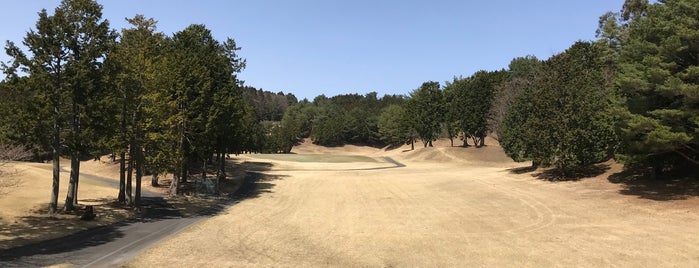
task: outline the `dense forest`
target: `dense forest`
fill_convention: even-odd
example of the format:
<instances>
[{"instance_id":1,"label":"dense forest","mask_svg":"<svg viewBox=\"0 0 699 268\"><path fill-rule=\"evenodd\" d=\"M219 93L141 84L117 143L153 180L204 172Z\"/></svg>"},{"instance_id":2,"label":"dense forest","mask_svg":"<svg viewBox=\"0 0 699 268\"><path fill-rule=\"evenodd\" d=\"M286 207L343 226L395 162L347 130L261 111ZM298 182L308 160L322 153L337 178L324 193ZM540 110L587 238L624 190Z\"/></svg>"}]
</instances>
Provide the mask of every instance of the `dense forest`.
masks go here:
<instances>
[{"instance_id":1,"label":"dense forest","mask_svg":"<svg viewBox=\"0 0 699 268\"><path fill-rule=\"evenodd\" d=\"M442 83L427 81L406 95L350 94L299 100L292 93L274 93L243 84L236 76L247 66L234 39L216 40L205 25L193 24L169 36L157 30L156 20L140 15L127 19L131 26L116 32L102 16L102 6L91 0L64 0L52 13L42 10L34 27L19 44L8 40L5 50L12 60L1 65L5 76L0 85L0 148L26 148L34 161L53 161L53 191L49 211L56 212L61 157L70 158L71 172L65 210L72 210L77 200L81 160L109 155L120 164L119 202L139 206L141 180L146 173L152 175L152 184L157 184L159 174L175 174L171 189L177 195L180 183L202 176L215 165L217 176L224 179L226 154L255 153L289 153L294 145L306 138L322 146L356 144L380 147L419 143L426 148L439 138L450 138L452 146L486 146L486 135L496 138L509 156L518 161L531 161L536 166L553 167L563 176L572 176L589 165L613 158L629 167L644 170L652 176L696 171L699 160L699 2L690 0L661 1L627 0L620 11L601 15L596 40L578 41L563 52L544 60L525 55L513 59L506 69L479 72Z\"/></svg>"}]
</instances>

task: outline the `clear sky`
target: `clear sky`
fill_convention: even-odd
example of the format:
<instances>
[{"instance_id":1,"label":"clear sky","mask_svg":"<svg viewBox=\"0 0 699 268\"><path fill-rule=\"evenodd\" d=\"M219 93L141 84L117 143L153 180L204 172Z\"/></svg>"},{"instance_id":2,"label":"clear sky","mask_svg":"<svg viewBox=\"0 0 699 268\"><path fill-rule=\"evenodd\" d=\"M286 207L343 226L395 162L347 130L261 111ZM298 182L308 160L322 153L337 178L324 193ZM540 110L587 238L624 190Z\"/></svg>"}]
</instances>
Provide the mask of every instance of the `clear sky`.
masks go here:
<instances>
[{"instance_id":1,"label":"clear sky","mask_svg":"<svg viewBox=\"0 0 699 268\"><path fill-rule=\"evenodd\" d=\"M505 69L512 58L529 55L544 59L561 52L578 40L594 40L599 16L608 11L619 11L624 0L509 0L475 1L349 0L343 1L301 0L287 1L253 0L230 1L222 0L147 0L101 0L104 16L116 30L127 26L124 18L140 14L157 19L160 31L170 35L193 23L205 24L221 42L231 36L242 48L240 55L247 59L247 67L239 76L248 85L276 92L291 92L298 97L312 99L321 93L329 96L348 93L406 94L426 81L432 80L442 83L457 75L469 76L479 70ZM27 30L33 27L38 17L36 13L45 7L51 14L60 1L54 0L5 0L2 5L0 20L0 39L20 43ZM0 60L7 61L7 56L3 52Z\"/></svg>"}]
</instances>

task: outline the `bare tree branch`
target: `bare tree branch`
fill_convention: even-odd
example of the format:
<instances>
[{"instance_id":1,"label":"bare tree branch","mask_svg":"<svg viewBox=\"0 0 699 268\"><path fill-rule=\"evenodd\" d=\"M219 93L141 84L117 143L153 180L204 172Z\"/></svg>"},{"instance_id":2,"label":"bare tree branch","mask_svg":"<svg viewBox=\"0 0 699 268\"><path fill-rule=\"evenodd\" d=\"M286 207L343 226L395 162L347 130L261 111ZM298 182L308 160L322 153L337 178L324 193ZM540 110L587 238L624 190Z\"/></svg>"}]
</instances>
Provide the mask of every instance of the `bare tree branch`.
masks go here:
<instances>
[{"instance_id":1,"label":"bare tree branch","mask_svg":"<svg viewBox=\"0 0 699 268\"><path fill-rule=\"evenodd\" d=\"M9 187L11 187L19 184L20 181L8 175L14 172L6 172L3 170L3 166L12 161L16 161L29 159L32 155L30 151L25 146L8 144L4 143L0 143L0 194L4 195L8 191Z\"/></svg>"},{"instance_id":2,"label":"bare tree branch","mask_svg":"<svg viewBox=\"0 0 699 268\"><path fill-rule=\"evenodd\" d=\"M17 161L26 160L31 158L32 154L30 150L26 146L20 145L15 145L3 143L0 143L0 163L6 163L12 161Z\"/></svg>"}]
</instances>

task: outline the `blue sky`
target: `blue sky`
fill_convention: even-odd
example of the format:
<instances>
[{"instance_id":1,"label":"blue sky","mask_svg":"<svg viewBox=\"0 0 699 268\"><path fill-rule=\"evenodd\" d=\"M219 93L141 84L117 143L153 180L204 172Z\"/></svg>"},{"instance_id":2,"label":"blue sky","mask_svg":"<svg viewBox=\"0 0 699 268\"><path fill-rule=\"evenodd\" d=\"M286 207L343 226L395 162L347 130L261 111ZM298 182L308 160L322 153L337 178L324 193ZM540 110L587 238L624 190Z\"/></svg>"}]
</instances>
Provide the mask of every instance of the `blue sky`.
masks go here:
<instances>
[{"instance_id":1,"label":"blue sky","mask_svg":"<svg viewBox=\"0 0 699 268\"><path fill-rule=\"evenodd\" d=\"M619 11L624 0L562 0L426 1L382 1L378 0L334 1L271 1L259 0L229 1L207 0L192 1L162 0L102 0L104 16L116 30L126 26L124 18L140 14L157 19L160 31L170 35L193 23L205 24L219 41L231 36L242 48L240 55L248 60L247 68L238 76L248 85L276 92L281 91L294 93L298 97L312 99L321 93L329 96L348 93L406 94L428 80L444 82L455 76L468 76L479 70L493 70L506 68L511 58L528 55L544 59L563 51L576 40L594 40L599 16L608 11ZM60 1L54 0L10 0L3 3L3 14L0 18L0 39L20 43L27 30L34 27L38 12L44 7L51 13ZM0 61L8 60L3 51Z\"/></svg>"}]
</instances>

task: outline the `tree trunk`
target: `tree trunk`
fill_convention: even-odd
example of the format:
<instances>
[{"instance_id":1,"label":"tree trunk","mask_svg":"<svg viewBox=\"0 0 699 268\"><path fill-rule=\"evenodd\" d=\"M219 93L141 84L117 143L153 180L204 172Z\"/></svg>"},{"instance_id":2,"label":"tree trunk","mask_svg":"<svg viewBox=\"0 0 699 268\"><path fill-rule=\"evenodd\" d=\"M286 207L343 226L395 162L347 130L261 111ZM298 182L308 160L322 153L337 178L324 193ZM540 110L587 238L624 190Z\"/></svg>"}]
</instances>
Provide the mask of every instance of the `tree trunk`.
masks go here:
<instances>
[{"instance_id":1,"label":"tree trunk","mask_svg":"<svg viewBox=\"0 0 699 268\"><path fill-rule=\"evenodd\" d=\"M486 146L485 145L485 136L481 136L480 141L480 147Z\"/></svg>"},{"instance_id":2,"label":"tree trunk","mask_svg":"<svg viewBox=\"0 0 699 268\"><path fill-rule=\"evenodd\" d=\"M120 158L119 165L120 163L119 174L119 184L118 201L119 203L124 204L126 201L125 197L126 177L126 153L125 151L120 153Z\"/></svg>"},{"instance_id":3,"label":"tree trunk","mask_svg":"<svg viewBox=\"0 0 699 268\"><path fill-rule=\"evenodd\" d=\"M202 169L202 182L206 180L207 170L207 159L203 158L202 159L203 164Z\"/></svg>"},{"instance_id":4,"label":"tree trunk","mask_svg":"<svg viewBox=\"0 0 699 268\"><path fill-rule=\"evenodd\" d=\"M182 164L181 169L181 173L180 178L181 182L186 183L187 181L188 173L187 162L188 162L186 158L185 158Z\"/></svg>"},{"instance_id":5,"label":"tree trunk","mask_svg":"<svg viewBox=\"0 0 699 268\"><path fill-rule=\"evenodd\" d=\"M72 121L71 134L73 135L71 143L71 170L70 174L68 191L66 195L66 200L64 206L64 211L73 211L77 202L77 187L79 176L79 168L80 164L79 159L79 141L80 137L79 114L79 108L77 102L75 88L73 89L72 106Z\"/></svg>"},{"instance_id":6,"label":"tree trunk","mask_svg":"<svg viewBox=\"0 0 699 268\"><path fill-rule=\"evenodd\" d=\"M61 131L60 125L61 121L61 115L59 107L61 106L61 101L60 94L56 94L54 90L54 94L51 94L51 102L53 110L53 139L52 143L53 171L51 199L49 205L49 215L53 215L58 210L57 206L59 190L60 174L60 165L61 143L60 135ZM61 75L61 60L60 56L57 61L58 69L57 67L56 84L60 90L62 84Z\"/></svg>"},{"instance_id":7,"label":"tree trunk","mask_svg":"<svg viewBox=\"0 0 699 268\"><path fill-rule=\"evenodd\" d=\"M414 150L414 140L415 139L411 140L411 150Z\"/></svg>"},{"instance_id":8,"label":"tree trunk","mask_svg":"<svg viewBox=\"0 0 699 268\"><path fill-rule=\"evenodd\" d=\"M462 147L469 147L468 141L468 137L464 134L463 140L463 144Z\"/></svg>"},{"instance_id":9,"label":"tree trunk","mask_svg":"<svg viewBox=\"0 0 699 268\"><path fill-rule=\"evenodd\" d=\"M173 178L170 187L170 193L174 195L176 195L180 192L178 192L179 180L179 176L180 172L179 171L175 171L173 174Z\"/></svg>"},{"instance_id":10,"label":"tree trunk","mask_svg":"<svg viewBox=\"0 0 699 268\"><path fill-rule=\"evenodd\" d=\"M57 203L59 191L60 173L60 128L57 119L54 121L53 134L53 146L52 150L53 164L53 177L51 197L49 205L49 214L51 215L57 212ZM59 108L55 107L56 114Z\"/></svg>"},{"instance_id":11,"label":"tree trunk","mask_svg":"<svg viewBox=\"0 0 699 268\"><path fill-rule=\"evenodd\" d=\"M455 138L451 137L450 138L451 147L454 147L454 139Z\"/></svg>"},{"instance_id":12,"label":"tree trunk","mask_svg":"<svg viewBox=\"0 0 699 268\"><path fill-rule=\"evenodd\" d=\"M140 207L141 203L141 186L143 171L143 163L142 151L139 144L136 146L136 150L134 153L135 157L136 179L136 185L134 202L134 206L136 207Z\"/></svg>"},{"instance_id":13,"label":"tree trunk","mask_svg":"<svg viewBox=\"0 0 699 268\"><path fill-rule=\"evenodd\" d=\"M434 141L430 140L428 143L429 148L430 147L433 147L433 143L432 142Z\"/></svg>"},{"instance_id":14,"label":"tree trunk","mask_svg":"<svg viewBox=\"0 0 699 268\"><path fill-rule=\"evenodd\" d=\"M182 155L181 172L181 178L182 182L186 183L187 181L187 166L188 162L187 155L187 151L185 147L185 134L186 120L186 116L183 120L180 131L180 139L179 143L180 151ZM185 113L183 112L183 117Z\"/></svg>"},{"instance_id":15,"label":"tree trunk","mask_svg":"<svg viewBox=\"0 0 699 268\"><path fill-rule=\"evenodd\" d=\"M226 167L225 155L223 154L219 154L219 170L220 172L218 178L221 179L225 179L226 177Z\"/></svg>"},{"instance_id":16,"label":"tree trunk","mask_svg":"<svg viewBox=\"0 0 699 268\"><path fill-rule=\"evenodd\" d=\"M132 179L134 163L134 146L132 141L131 143L129 153L128 167L127 169L126 186L125 193L128 206L129 205L133 205L132 184Z\"/></svg>"},{"instance_id":17,"label":"tree trunk","mask_svg":"<svg viewBox=\"0 0 699 268\"><path fill-rule=\"evenodd\" d=\"M71 152L71 170L70 174L68 191L66 195L66 198L63 211L71 211L75 210L76 190L77 183L77 179L79 175L79 163L80 165L79 159L75 156L76 152Z\"/></svg>"},{"instance_id":18,"label":"tree trunk","mask_svg":"<svg viewBox=\"0 0 699 268\"><path fill-rule=\"evenodd\" d=\"M479 145L479 141L477 136L473 135L472 134L471 138L473 141L474 146L477 148L481 147Z\"/></svg>"},{"instance_id":19,"label":"tree trunk","mask_svg":"<svg viewBox=\"0 0 699 268\"><path fill-rule=\"evenodd\" d=\"M159 186L158 177L159 175L157 170L154 170L152 174L151 185L153 187L157 187Z\"/></svg>"},{"instance_id":20,"label":"tree trunk","mask_svg":"<svg viewBox=\"0 0 699 268\"><path fill-rule=\"evenodd\" d=\"M126 198L125 194L126 188L126 151L122 151L120 154L120 179L119 186L118 201L122 204L126 204ZM127 108L128 97L126 89L124 90L123 95L121 115L122 116L121 121L121 134L126 134L127 132L126 126ZM128 146L124 146L120 148L125 150L128 148L122 148ZM125 142L125 140L122 140L118 143Z\"/></svg>"},{"instance_id":21,"label":"tree trunk","mask_svg":"<svg viewBox=\"0 0 699 268\"><path fill-rule=\"evenodd\" d=\"M79 157L76 157L75 164L74 168L72 162L71 165L71 170L74 169L76 170L75 183L73 197L74 197L73 201L73 205L76 206L78 205L79 182L80 180L80 167L81 163Z\"/></svg>"}]
</instances>

